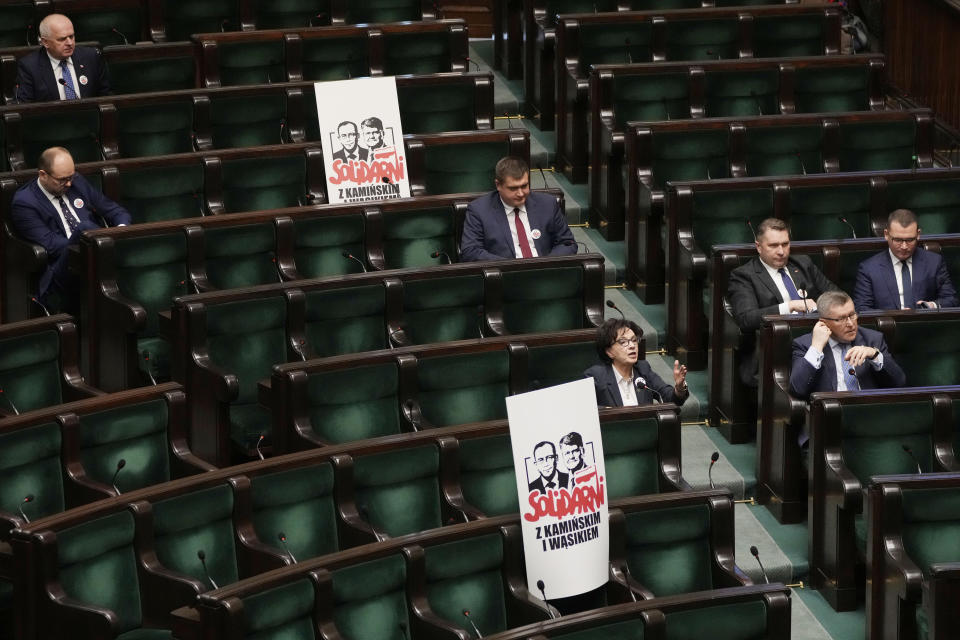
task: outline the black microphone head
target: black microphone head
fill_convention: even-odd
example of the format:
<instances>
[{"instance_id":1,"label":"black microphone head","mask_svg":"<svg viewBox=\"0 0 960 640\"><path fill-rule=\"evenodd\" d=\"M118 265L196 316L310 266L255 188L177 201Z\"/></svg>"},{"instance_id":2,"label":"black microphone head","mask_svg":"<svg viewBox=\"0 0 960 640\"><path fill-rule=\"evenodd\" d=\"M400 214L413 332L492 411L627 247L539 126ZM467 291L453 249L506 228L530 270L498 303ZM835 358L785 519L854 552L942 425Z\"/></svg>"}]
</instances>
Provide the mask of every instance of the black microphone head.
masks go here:
<instances>
[{"instance_id":1,"label":"black microphone head","mask_svg":"<svg viewBox=\"0 0 960 640\"><path fill-rule=\"evenodd\" d=\"M538 588L540 591L544 591L545 587L545 584L543 580L538 580L536 584Z\"/></svg>"},{"instance_id":2,"label":"black microphone head","mask_svg":"<svg viewBox=\"0 0 960 640\"><path fill-rule=\"evenodd\" d=\"M345 250L340 254L344 257L349 259L353 257L352 256L348 251Z\"/></svg>"},{"instance_id":3,"label":"black microphone head","mask_svg":"<svg viewBox=\"0 0 960 640\"><path fill-rule=\"evenodd\" d=\"M902 444L902 449L907 453L912 455L912 449L908 446L906 444Z\"/></svg>"},{"instance_id":4,"label":"black microphone head","mask_svg":"<svg viewBox=\"0 0 960 640\"><path fill-rule=\"evenodd\" d=\"M58 79L58 83L62 85L66 86L66 83L64 79L63 78L59 78L61 79Z\"/></svg>"},{"instance_id":5,"label":"black microphone head","mask_svg":"<svg viewBox=\"0 0 960 640\"><path fill-rule=\"evenodd\" d=\"M462 612L465 617L469 617L470 615L470 611L467 609L463 609Z\"/></svg>"},{"instance_id":6,"label":"black microphone head","mask_svg":"<svg viewBox=\"0 0 960 640\"><path fill-rule=\"evenodd\" d=\"M286 542L286 537L284 532L283 531L279 531L281 532L278 532L278 539L282 542Z\"/></svg>"},{"instance_id":7,"label":"black microphone head","mask_svg":"<svg viewBox=\"0 0 960 640\"><path fill-rule=\"evenodd\" d=\"M711 456L711 462L713 462L713 463L717 462L720 456L720 455L718 451L714 451Z\"/></svg>"},{"instance_id":8,"label":"black microphone head","mask_svg":"<svg viewBox=\"0 0 960 640\"><path fill-rule=\"evenodd\" d=\"M32 502L35 498L34 494L29 494L24 497L23 502L24 503L28 503Z\"/></svg>"},{"instance_id":9,"label":"black microphone head","mask_svg":"<svg viewBox=\"0 0 960 640\"><path fill-rule=\"evenodd\" d=\"M123 469L125 466L126 462L124 458L122 458L118 461L116 469L119 470Z\"/></svg>"},{"instance_id":10,"label":"black microphone head","mask_svg":"<svg viewBox=\"0 0 960 640\"><path fill-rule=\"evenodd\" d=\"M855 368L851 366L848 370L848 374L854 376L856 376Z\"/></svg>"},{"instance_id":11,"label":"black microphone head","mask_svg":"<svg viewBox=\"0 0 960 640\"><path fill-rule=\"evenodd\" d=\"M440 253L439 251L435 251L431 253L431 257L434 258L438 258L440 257Z\"/></svg>"},{"instance_id":12,"label":"black microphone head","mask_svg":"<svg viewBox=\"0 0 960 640\"><path fill-rule=\"evenodd\" d=\"M759 557L759 553L758 548L754 545L753 544L750 548L750 552L753 556L758 558Z\"/></svg>"},{"instance_id":13,"label":"black microphone head","mask_svg":"<svg viewBox=\"0 0 960 640\"><path fill-rule=\"evenodd\" d=\"M203 549L201 549L197 551L197 556L200 561L203 562L205 561L205 553Z\"/></svg>"},{"instance_id":14,"label":"black microphone head","mask_svg":"<svg viewBox=\"0 0 960 640\"><path fill-rule=\"evenodd\" d=\"M606 305L607 307L615 309L616 307L615 303L611 300L607 300L606 303Z\"/></svg>"}]
</instances>

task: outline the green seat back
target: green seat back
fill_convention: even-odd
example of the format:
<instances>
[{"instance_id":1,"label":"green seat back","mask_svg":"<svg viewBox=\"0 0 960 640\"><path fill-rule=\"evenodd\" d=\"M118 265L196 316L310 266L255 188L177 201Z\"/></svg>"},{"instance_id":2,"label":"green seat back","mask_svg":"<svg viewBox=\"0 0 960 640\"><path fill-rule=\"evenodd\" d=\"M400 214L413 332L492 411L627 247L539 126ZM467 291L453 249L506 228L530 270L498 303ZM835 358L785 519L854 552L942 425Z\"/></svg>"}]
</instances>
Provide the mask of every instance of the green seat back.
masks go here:
<instances>
[{"instance_id":1,"label":"green seat back","mask_svg":"<svg viewBox=\"0 0 960 640\"><path fill-rule=\"evenodd\" d=\"M326 440L335 444L400 433L399 401L398 396L399 383L398 370L395 362L385 364L363 365L354 368L314 373L309 376L307 394L310 404L308 410L313 431Z\"/></svg>"},{"instance_id":2,"label":"green seat back","mask_svg":"<svg viewBox=\"0 0 960 640\"><path fill-rule=\"evenodd\" d=\"M960 191L960 181L939 179L932 180L890 181L887 186L886 202L889 212L902 207L913 211L918 217L924 234L960 233Z\"/></svg>"},{"instance_id":3,"label":"green seat back","mask_svg":"<svg viewBox=\"0 0 960 640\"><path fill-rule=\"evenodd\" d=\"M239 31L239 8L236 0L206 0L191 2L185 2L178 0L164 0L163 7L167 41L177 41L190 40L191 34L214 33L224 31Z\"/></svg>"},{"instance_id":4,"label":"green seat back","mask_svg":"<svg viewBox=\"0 0 960 640\"><path fill-rule=\"evenodd\" d=\"M898 321L896 327L896 336L891 347L911 386L930 386L942 384L946 381L960 380L960 359L955 338L960 327L960 321L939 320L923 318L924 321Z\"/></svg>"},{"instance_id":5,"label":"green seat back","mask_svg":"<svg viewBox=\"0 0 960 640\"><path fill-rule=\"evenodd\" d=\"M426 189L425 195L435 195L487 191L494 182L494 168L497 161L510 152L506 142L465 142L459 143L426 146L424 152L424 165L425 169L424 182Z\"/></svg>"},{"instance_id":6,"label":"green seat back","mask_svg":"<svg viewBox=\"0 0 960 640\"><path fill-rule=\"evenodd\" d=\"M506 418L505 398L509 393L509 353L505 350L458 355L424 357L418 358L418 381L419 397L423 415L427 422L436 426L446 426L465 423Z\"/></svg>"},{"instance_id":7,"label":"green seat back","mask_svg":"<svg viewBox=\"0 0 960 640\"><path fill-rule=\"evenodd\" d=\"M802 187L791 185L790 192L791 218L790 216L791 240L816 240L826 238L839 238L852 237L849 227L838 219L841 215L854 227L857 237L867 237L871 236L870 217L871 208L869 182L858 184Z\"/></svg>"},{"instance_id":8,"label":"green seat back","mask_svg":"<svg viewBox=\"0 0 960 640\"><path fill-rule=\"evenodd\" d=\"M233 508L233 493L228 483L216 486L198 490L154 503L153 508L153 540L158 559L164 567L199 580L205 585L210 585L197 551L204 551L208 574L219 587L238 581L239 575L234 541Z\"/></svg>"},{"instance_id":9,"label":"green seat back","mask_svg":"<svg viewBox=\"0 0 960 640\"><path fill-rule=\"evenodd\" d=\"M602 423L602 436L606 473L606 482L608 498L612 500L618 498L656 493L660 493L659 438L659 431L656 419L652 418L621 420Z\"/></svg>"},{"instance_id":10,"label":"green seat back","mask_svg":"<svg viewBox=\"0 0 960 640\"><path fill-rule=\"evenodd\" d=\"M367 39L365 34L354 37L330 38L325 37L305 39L303 43L302 66L303 80L316 81L338 80L360 77L369 75L369 63ZM311 137L310 123L317 130L315 94L311 92L305 92L305 110L308 115L308 140L318 140L320 137Z\"/></svg>"},{"instance_id":11,"label":"green seat back","mask_svg":"<svg viewBox=\"0 0 960 640\"><path fill-rule=\"evenodd\" d=\"M771 188L744 189L716 191L704 190L694 190L692 224L696 245L708 255L712 255L712 249L716 244L743 243L752 240L753 235L746 222L750 218L754 227L762 220L773 215L773 193Z\"/></svg>"},{"instance_id":12,"label":"green seat back","mask_svg":"<svg viewBox=\"0 0 960 640\"><path fill-rule=\"evenodd\" d=\"M331 20L330 9L331 0L261 0L255 3L255 11L257 28L261 30L271 29L305 27L323 25L329 25Z\"/></svg>"},{"instance_id":13,"label":"green seat back","mask_svg":"<svg viewBox=\"0 0 960 640\"><path fill-rule=\"evenodd\" d=\"M41 153L51 146L61 146L67 148L76 163L94 162L103 159L100 143L100 121L99 110L94 106L79 108L71 109L69 118L58 112L21 112L22 143L25 163L28 168L35 168Z\"/></svg>"},{"instance_id":14,"label":"green seat back","mask_svg":"<svg viewBox=\"0 0 960 640\"><path fill-rule=\"evenodd\" d=\"M427 74L448 72L452 70L451 35L445 31L417 32L412 31L403 33L384 33L384 75ZM419 2L414 2L417 6L419 14Z\"/></svg>"},{"instance_id":15,"label":"green seat back","mask_svg":"<svg viewBox=\"0 0 960 640\"><path fill-rule=\"evenodd\" d=\"M306 277L313 278L361 272L361 267L356 261L346 258L342 255L345 250L355 256L365 256L364 241L364 220L359 212L354 214L341 216L320 216L304 219L294 216L294 257L298 271Z\"/></svg>"},{"instance_id":16,"label":"green seat back","mask_svg":"<svg viewBox=\"0 0 960 640\"><path fill-rule=\"evenodd\" d=\"M630 4L631 10L639 11L679 9L699 8L703 6L701 0L632 0ZM738 2L738 4L749 4L746 2ZM716 2L716 6L720 6L721 2ZM590 12L593 8L584 10Z\"/></svg>"},{"instance_id":17,"label":"green seat back","mask_svg":"<svg viewBox=\"0 0 960 640\"><path fill-rule=\"evenodd\" d=\"M757 640L770 637L767 627L767 608L764 600L758 600L673 611L666 614L666 637L679 639L707 637L726 640Z\"/></svg>"},{"instance_id":18,"label":"green seat back","mask_svg":"<svg viewBox=\"0 0 960 640\"><path fill-rule=\"evenodd\" d=\"M109 485L116 471L118 461L124 459L126 464L116 479L116 485L122 493L171 480L168 437L168 410L166 401L161 398L135 404L123 405L114 408L80 416L79 434L80 446L79 456L87 475L92 479Z\"/></svg>"},{"instance_id":19,"label":"green seat back","mask_svg":"<svg viewBox=\"0 0 960 640\"><path fill-rule=\"evenodd\" d=\"M870 70L868 65L861 64L848 67L801 67L796 70L794 80L794 97L797 113L815 113L861 111L869 110Z\"/></svg>"},{"instance_id":20,"label":"green seat back","mask_svg":"<svg viewBox=\"0 0 960 640\"><path fill-rule=\"evenodd\" d=\"M707 504L694 505L644 510L625 514L625 553L632 577L659 597L677 594L708 590L715 588L712 577L711 524L710 511Z\"/></svg>"},{"instance_id":21,"label":"green seat back","mask_svg":"<svg viewBox=\"0 0 960 640\"><path fill-rule=\"evenodd\" d=\"M903 450L903 446L909 446L924 471L930 471L932 462L932 429L933 421L932 404L928 401L885 403L873 405L841 405L842 450L845 464L865 487L872 475L885 474L916 473L916 464L913 458Z\"/></svg>"},{"instance_id":22,"label":"green seat back","mask_svg":"<svg viewBox=\"0 0 960 640\"><path fill-rule=\"evenodd\" d=\"M914 166L916 129L914 121L911 119L906 121L881 123L861 122L842 123L840 127L841 146L840 155L840 171L857 171L906 169Z\"/></svg>"},{"instance_id":23,"label":"green seat back","mask_svg":"<svg viewBox=\"0 0 960 640\"><path fill-rule=\"evenodd\" d=\"M581 328L585 325L584 294L584 272L581 266L572 266L529 270L506 271L502 273L503 297L503 318L507 332L516 334L558 331Z\"/></svg>"},{"instance_id":24,"label":"green seat back","mask_svg":"<svg viewBox=\"0 0 960 640\"><path fill-rule=\"evenodd\" d=\"M343 638L370 640L395 640L401 637L400 627L407 628L408 624L405 589L406 569L400 553L338 569L332 572L333 600L332 607L335 626Z\"/></svg>"},{"instance_id":25,"label":"green seat back","mask_svg":"<svg viewBox=\"0 0 960 640\"><path fill-rule=\"evenodd\" d=\"M278 282L278 274L275 261L275 237L273 225L269 222L244 225L211 227L204 230L204 260L208 277L212 284L218 289L229 289Z\"/></svg>"},{"instance_id":26,"label":"green seat back","mask_svg":"<svg viewBox=\"0 0 960 640\"><path fill-rule=\"evenodd\" d=\"M802 126L784 126L746 127L746 158L748 176L768 176L814 174L823 172L822 147L822 139L823 129L819 124Z\"/></svg>"},{"instance_id":27,"label":"green seat back","mask_svg":"<svg viewBox=\"0 0 960 640\"><path fill-rule=\"evenodd\" d=\"M845 246L840 253L840 279L834 283L843 291L854 291L857 273L861 263L878 252L875 247L858 251L855 251ZM809 256L816 262L819 258L821 264L817 266L822 269L822 252L818 252ZM899 356L897 360L899 364Z\"/></svg>"},{"instance_id":28,"label":"green seat back","mask_svg":"<svg viewBox=\"0 0 960 640\"><path fill-rule=\"evenodd\" d=\"M129 158L193 152L193 106L187 99L158 99L148 104L128 105L118 101L118 143L121 156Z\"/></svg>"},{"instance_id":29,"label":"green seat back","mask_svg":"<svg viewBox=\"0 0 960 640\"><path fill-rule=\"evenodd\" d=\"M431 608L438 616L458 626L469 625L465 620L462 612L466 609L470 611L470 618L483 635L492 634L508 629L505 601L506 596L501 569L503 562L503 543L499 532L437 545L429 546L424 549L427 598Z\"/></svg>"},{"instance_id":30,"label":"green seat back","mask_svg":"<svg viewBox=\"0 0 960 640\"><path fill-rule=\"evenodd\" d=\"M777 69L763 69L751 71L736 71L710 72L706 73L706 93L705 100L707 117L744 116L770 115L779 113L779 74Z\"/></svg>"},{"instance_id":31,"label":"green seat back","mask_svg":"<svg viewBox=\"0 0 960 640\"><path fill-rule=\"evenodd\" d=\"M18 412L23 413L31 410L59 404L63 402L60 374L60 345L59 336L56 330L51 329L0 340L0 387L6 400L4 407L8 409L8 402L12 402Z\"/></svg>"},{"instance_id":32,"label":"green seat back","mask_svg":"<svg viewBox=\"0 0 960 640\"><path fill-rule=\"evenodd\" d=\"M687 132L656 132L653 137L653 158L641 158L641 162L647 160L651 163L654 188L662 190L667 181L714 179L729 177L728 157L728 133L725 129Z\"/></svg>"},{"instance_id":33,"label":"green seat back","mask_svg":"<svg viewBox=\"0 0 960 640\"><path fill-rule=\"evenodd\" d=\"M132 514L126 510L109 515L93 519L70 528L57 532L58 565L59 581L66 596L82 603L94 605L111 610L117 617L116 630L123 632L141 627L142 617L137 562L133 543L135 530Z\"/></svg>"},{"instance_id":34,"label":"green seat back","mask_svg":"<svg viewBox=\"0 0 960 640\"><path fill-rule=\"evenodd\" d=\"M104 54L108 61L111 77L111 89L115 95L119 95L160 91L171 91L191 89L196 86L194 56L159 56L150 60L117 58L111 60L108 49Z\"/></svg>"},{"instance_id":35,"label":"green seat back","mask_svg":"<svg viewBox=\"0 0 960 640\"><path fill-rule=\"evenodd\" d=\"M282 82L286 81L284 47L283 40L276 39L271 41L238 42L234 43L218 43L219 57L219 73L222 86L229 86L263 84Z\"/></svg>"},{"instance_id":36,"label":"green seat back","mask_svg":"<svg viewBox=\"0 0 960 640\"><path fill-rule=\"evenodd\" d=\"M306 159L302 154L243 159L225 160L222 167L224 205L226 212L240 212L298 206L305 197L307 177Z\"/></svg>"},{"instance_id":37,"label":"green seat back","mask_svg":"<svg viewBox=\"0 0 960 640\"><path fill-rule=\"evenodd\" d=\"M825 22L822 15L813 14L801 16L794 15L774 16L754 16L754 57L765 58L823 55L825 50L824 27Z\"/></svg>"},{"instance_id":38,"label":"green seat back","mask_svg":"<svg viewBox=\"0 0 960 640\"><path fill-rule=\"evenodd\" d=\"M251 477L251 500L252 518L257 537L263 542L283 550L278 537L281 532L286 536L286 546L298 561L335 552L340 549L337 530L335 505L333 499L333 471L330 463L325 462L320 464Z\"/></svg>"},{"instance_id":39,"label":"green seat back","mask_svg":"<svg viewBox=\"0 0 960 640\"><path fill-rule=\"evenodd\" d=\"M528 356L527 375L531 389L540 389L578 380L583 377L584 364L596 358L595 344L593 340L584 342L545 346L536 346L528 345Z\"/></svg>"},{"instance_id":40,"label":"green seat back","mask_svg":"<svg viewBox=\"0 0 960 640\"><path fill-rule=\"evenodd\" d=\"M580 54L578 70L581 76L585 76L589 71L590 66L596 64L616 64L648 62L652 60L651 31L649 22L640 23L598 24L580 23ZM586 12L594 12L591 7Z\"/></svg>"},{"instance_id":41,"label":"green seat back","mask_svg":"<svg viewBox=\"0 0 960 640\"><path fill-rule=\"evenodd\" d=\"M214 149L240 148L279 144L283 143L283 128L287 113L286 97L284 93L278 92L269 94L228 97L211 94L210 123Z\"/></svg>"},{"instance_id":42,"label":"green seat back","mask_svg":"<svg viewBox=\"0 0 960 640\"><path fill-rule=\"evenodd\" d=\"M933 489L914 489L902 488L902 539L907 556L916 563L925 576L929 576L930 566L935 563L955 562L960 561L960 511L958 507L957 492L952 489L941 488Z\"/></svg>"},{"instance_id":43,"label":"green seat back","mask_svg":"<svg viewBox=\"0 0 960 640\"><path fill-rule=\"evenodd\" d=\"M604 624L598 623L584 630L562 633L552 633L550 637L559 640L603 640L607 638L616 638L620 640L643 640L645 636L645 630L642 618L638 617L624 621Z\"/></svg>"},{"instance_id":44,"label":"green seat back","mask_svg":"<svg viewBox=\"0 0 960 640\"><path fill-rule=\"evenodd\" d=\"M113 44L117 45L124 44L124 38L114 32L114 29L122 33L126 40L132 43L142 40L142 31L141 26L146 22L144 13L146 9L145 5L129 3L122 7L112 7L108 4L98 4L95 10L78 11L74 10L70 11L70 17L76 33L83 34L83 39L88 41L97 42L105 46Z\"/></svg>"},{"instance_id":45,"label":"green seat back","mask_svg":"<svg viewBox=\"0 0 960 640\"><path fill-rule=\"evenodd\" d=\"M456 248L457 240L452 207L446 206L399 212L383 211L383 249L386 269L433 266L443 263L443 258L434 258L430 256L436 251L444 251L452 260L456 260Z\"/></svg>"},{"instance_id":46,"label":"green seat back","mask_svg":"<svg viewBox=\"0 0 960 640\"><path fill-rule=\"evenodd\" d=\"M688 74L679 72L635 75L619 74L614 75L613 84L614 115L619 129L624 129L627 121L652 121L690 118L690 108L689 79Z\"/></svg>"},{"instance_id":47,"label":"green seat back","mask_svg":"<svg viewBox=\"0 0 960 640\"><path fill-rule=\"evenodd\" d=\"M340 289L310 291L306 293L306 339L309 347L316 356L321 357L375 350L387 348L384 287L379 283L366 286L345 286Z\"/></svg>"},{"instance_id":48,"label":"green seat back","mask_svg":"<svg viewBox=\"0 0 960 640\"><path fill-rule=\"evenodd\" d=\"M666 52L667 60L705 60L732 59L738 57L739 26L736 20L726 19L694 19L692 20L668 20L666 24Z\"/></svg>"},{"instance_id":49,"label":"green seat back","mask_svg":"<svg viewBox=\"0 0 960 640\"><path fill-rule=\"evenodd\" d=\"M354 0L348 4L345 19L346 24L371 23L380 23L406 21L418 21L422 19L421 0Z\"/></svg>"},{"instance_id":50,"label":"green seat back","mask_svg":"<svg viewBox=\"0 0 960 640\"><path fill-rule=\"evenodd\" d=\"M466 501L479 509L488 516L494 516L517 513L519 510L512 450L509 435L498 435L481 438L460 439L459 444L460 450L459 463L460 485Z\"/></svg>"},{"instance_id":51,"label":"green seat back","mask_svg":"<svg viewBox=\"0 0 960 640\"><path fill-rule=\"evenodd\" d=\"M316 595L312 582L305 578L269 589L248 595L242 598L243 607L242 612L244 623L245 638L260 640L313 640L315 636L314 612L316 601Z\"/></svg>"},{"instance_id":52,"label":"green seat back","mask_svg":"<svg viewBox=\"0 0 960 640\"><path fill-rule=\"evenodd\" d=\"M154 222L195 217L204 215L202 194L204 182L203 168L200 163L187 165L153 166L149 168L124 168L121 177L121 203L130 213L135 223Z\"/></svg>"},{"instance_id":53,"label":"green seat back","mask_svg":"<svg viewBox=\"0 0 960 640\"><path fill-rule=\"evenodd\" d=\"M416 86L417 85L397 86L397 95L404 132L413 134L473 130L477 129L476 98L473 83L458 83L454 85Z\"/></svg>"},{"instance_id":54,"label":"green seat back","mask_svg":"<svg viewBox=\"0 0 960 640\"><path fill-rule=\"evenodd\" d=\"M27 33L35 23L35 8L33 2L11 2L0 6L0 47L15 47L28 45L27 38Z\"/></svg>"},{"instance_id":55,"label":"green seat back","mask_svg":"<svg viewBox=\"0 0 960 640\"><path fill-rule=\"evenodd\" d=\"M441 517L438 450L432 443L415 447L399 448L381 453L354 457L354 489L355 501L362 514L366 514L371 524L393 537L435 528L443 525Z\"/></svg>"},{"instance_id":56,"label":"green seat back","mask_svg":"<svg viewBox=\"0 0 960 640\"><path fill-rule=\"evenodd\" d=\"M63 511L65 507L60 428L58 424L51 422L23 429L9 430L0 433L0 512L15 513L20 506L29 519L34 520L44 516ZM35 496L31 502L24 504L23 499L29 495ZM7 534L6 529L0 529L0 534Z\"/></svg>"},{"instance_id":57,"label":"green seat back","mask_svg":"<svg viewBox=\"0 0 960 640\"><path fill-rule=\"evenodd\" d=\"M425 344L480 337L484 296L483 278L477 274L464 276L410 280L404 283L403 319L405 331L414 344Z\"/></svg>"}]
</instances>

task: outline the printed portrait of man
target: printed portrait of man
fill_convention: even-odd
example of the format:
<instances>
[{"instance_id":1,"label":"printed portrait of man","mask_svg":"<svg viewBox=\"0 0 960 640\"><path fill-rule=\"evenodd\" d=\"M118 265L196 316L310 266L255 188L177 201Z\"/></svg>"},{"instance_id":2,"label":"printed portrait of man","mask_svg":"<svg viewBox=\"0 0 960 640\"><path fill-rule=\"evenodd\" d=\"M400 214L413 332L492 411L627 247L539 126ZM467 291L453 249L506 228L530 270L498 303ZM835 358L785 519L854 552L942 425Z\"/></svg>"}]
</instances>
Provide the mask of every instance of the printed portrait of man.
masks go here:
<instances>
[{"instance_id":1,"label":"printed portrait of man","mask_svg":"<svg viewBox=\"0 0 960 640\"><path fill-rule=\"evenodd\" d=\"M344 162L348 162L352 160L359 160L366 161L368 157L368 149L359 146L359 139L357 127L355 123L350 121L343 121L338 125L337 132L337 138L342 148L336 152L332 154L334 161L338 159Z\"/></svg>"},{"instance_id":2,"label":"printed portrait of man","mask_svg":"<svg viewBox=\"0 0 960 640\"><path fill-rule=\"evenodd\" d=\"M556 447L550 441L542 441L535 446L533 452L533 462L540 476L528 485L529 491L537 491L542 494L546 493L551 489L568 488L569 474L558 471Z\"/></svg>"},{"instance_id":3,"label":"printed portrait of man","mask_svg":"<svg viewBox=\"0 0 960 640\"><path fill-rule=\"evenodd\" d=\"M361 122L360 129L362 141L365 147L370 151L374 151L388 145L385 139L383 122L380 118L374 117L370 117L365 119Z\"/></svg>"},{"instance_id":4,"label":"printed portrait of man","mask_svg":"<svg viewBox=\"0 0 960 640\"><path fill-rule=\"evenodd\" d=\"M575 476L591 466L586 458L586 454L583 440L581 435L576 432L570 432L559 441L560 457L563 463L563 467L567 470L569 477L569 483L571 487L575 484Z\"/></svg>"}]
</instances>

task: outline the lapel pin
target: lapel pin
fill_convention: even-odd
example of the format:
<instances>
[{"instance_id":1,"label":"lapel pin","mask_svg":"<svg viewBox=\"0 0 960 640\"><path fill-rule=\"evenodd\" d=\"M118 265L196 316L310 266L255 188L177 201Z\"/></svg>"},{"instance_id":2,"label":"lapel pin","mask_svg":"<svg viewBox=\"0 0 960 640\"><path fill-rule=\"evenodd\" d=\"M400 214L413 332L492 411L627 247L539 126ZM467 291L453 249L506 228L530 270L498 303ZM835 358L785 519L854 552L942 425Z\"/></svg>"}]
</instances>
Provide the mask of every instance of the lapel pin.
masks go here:
<instances>
[{"instance_id":1,"label":"lapel pin","mask_svg":"<svg viewBox=\"0 0 960 640\"><path fill-rule=\"evenodd\" d=\"M73 201L73 205L76 209L80 209L84 207L84 202L81 198L77 198Z\"/></svg>"},{"instance_id":2,"label":"lapel pin","mask_svg":"<svg viewBox=\"0 0 960 640\"><path fill-rule=\"evenodd\" d=\"M78 79L78 80L82 85L86 85L88 84L88 80L86 76L84 75L80 75Z\"/></svg>"},{"instance_id":3,"label":"lapel pin","mask_svg":"<svg viewBox=\"0 0 960 640\"><path fill-rule=\"evenodd\" d=\"M535 240L539 239L542 235L540 230L538 229L532 229L531 233L531 237Z\"/></svg>"}]
</instances>

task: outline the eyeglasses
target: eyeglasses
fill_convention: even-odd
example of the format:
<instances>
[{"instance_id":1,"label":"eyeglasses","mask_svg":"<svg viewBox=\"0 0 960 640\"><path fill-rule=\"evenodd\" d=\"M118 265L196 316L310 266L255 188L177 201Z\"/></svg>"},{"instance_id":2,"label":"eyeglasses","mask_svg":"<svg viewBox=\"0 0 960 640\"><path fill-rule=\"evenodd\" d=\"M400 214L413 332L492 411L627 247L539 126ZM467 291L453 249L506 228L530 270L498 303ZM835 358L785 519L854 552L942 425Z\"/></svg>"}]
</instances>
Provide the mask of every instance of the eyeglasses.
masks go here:
<instances>
[{"instance_id":1,"label":"eyeglasses","mask_svg":"<svg viewBox=\"0 0 960 640\"><path fill-rule=\"evenodd\" d=\"M75 173L69 176L62 178L58 178L48 173L44 172L49 178L59 185L63 186L71 182L75 179L77 174Z\"/></svg>"},{"instance_id":2,"label":"eyeglasses","mask_svg":"<svg viewBox=\"0 0 960 640\"><path fill-rule=\"evenodd\" d=\"M558 456L554 455L548 455L544 457L535 458L535 463L539 465L547 462L552 462L556 460Z\"/></svg>"},{"instance_id":3,"label":"eyeglasses","mask_svg":"<svg viewBox=\"0 0 960 640\"><path fill-rule=\"evenodd\" d=\"M821 316L821 319L839 323L853 322L857 320L858 316L857 311L850 314L839 318L832 318L824 316Z\"/></svg>"},{"instance_id":4,"label":"eyeglasses","mask_svg":"<svg viewBox=\"0 0 960 640\"><path fill-rule=\"evenodd\" d=\"M639 345L639 339L635 337L630 339L622 338L616 340L616 343L625 348L629 348L631 346L635 346Z\"/></svg>"},{"instance_id":5,"label":"eyeglasses","mask_svg":"<svg viewBox=\"0 0 960 640\"><path fill-rule=\"evenodd\" d=\"M890 237L889 239L892 243L900 245L910 245L916 243L918 239L918 236L907 238L900 238Z\"/></svg>"}]
</instances>

